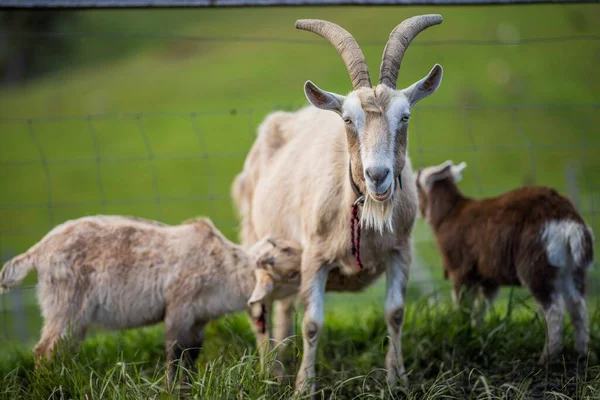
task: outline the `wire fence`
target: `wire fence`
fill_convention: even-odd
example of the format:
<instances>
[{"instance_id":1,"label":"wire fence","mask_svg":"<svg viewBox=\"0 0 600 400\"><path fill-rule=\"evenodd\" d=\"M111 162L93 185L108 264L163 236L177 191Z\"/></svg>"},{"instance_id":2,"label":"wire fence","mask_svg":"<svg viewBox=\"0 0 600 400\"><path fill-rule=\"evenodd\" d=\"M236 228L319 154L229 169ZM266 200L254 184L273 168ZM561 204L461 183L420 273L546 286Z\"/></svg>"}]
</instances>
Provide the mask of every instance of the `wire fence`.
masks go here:
<instances>
[{"instance_id":1,"label":"wire fence","mask_svg":"<svg viewBox=\"0 0 600 400\"><path fill-rule=\"evenodd\" d=\"M31 157L0 160L0 167L24 168L41 167L44 175L46 197L44 201L32 202L20 200L16 202L0 202L0 211L47 210L49 225L12 229L1 226L0 235L39 234L60 222L55 214L62 209L95 207L106 213L113 206L153 205L155 210L153 218L160 219L164 217L162 211L163 205L186 203L208 203L208 212L214 217L215 204L230 200L228 190L216 190L213 162L231 160L241 164L254 137L255 123L267 110L243 109L230 109L216 111L147 113L121 113L97 115L23 118L0 118L0 126L12 126L12 132L3 129L4 134L0 133L0 139L11 140L10 135L27 134L36 152L30 152ZM585 164L587 152L595 152L600 146L600 141L592 137L593 121L598 115L600 104L581 104L575 105L484 106L420 106L414 113L411 135L415 136L418 144L411 154L418 167L426 166L424 157L437 154L498 153L526 150L528 159L527 164L534 183L537 179L535 152L539 150L581 150L581 169L586 185L585 189L594 200L599 187L589 177L590 172ZM575 142L568 138L557 142L540 142L530 137L522 128L519 122L519 115L530 111L568 110L583 111L588 113L581 136L581 141ZM157 162L200 161L207 172L206 192L183 196L165 195L159 188L159 174L157 170ZM184 153L163 153L154 147L145 126L159 119L177 118L188 125L198 144L198 150ZM464 132L466 140L447 146L424 145L418 133L418 122L421 115L435 113L449 113L456 115L457 111L464 119ZM150 196L122 198L107 196L104 182L106 178L104 170L107 166L125 167L140 163L148 166ZM98 196L92 199L79 201L61 201L56 198L57 190L54 186L53 167L86 168L92 166L95 174L87 178L95 181ZM245 119L245 133L240 135L245 149L238 151L209 151L199 119L216 116L225 121L229 119ZM489 111L509 113L514 131L510 136L519 139L498 143L479 143L471 127L472 116ZM99 138L102 134L97 126L99 121L110 121L136 128L126 134L141 139L139 151L132 155L106 155L100 150ZM53 148L62 145L49 142L60 137L48 138L49 133L43 128L64 123L77 123L82 130L77 135L88 136L92 149L89 156L58 157L53 155ZM483 195L508 189L485 182L481 177L479 169L474 169L476 192ZM585 214L597 215L597 201L593 200L581 211ZM275 106L270 109L294 110L299 106ZM234 224L236 220L222 220L221 223ZM46 145L42 144L45 136ZM566 190L566 185L559 189Z\"/></svg>"},{"instance_id":2,"label":"wire fence","mask_svg":"<svg viewBox=\"0 0 600 400\"><path fill-rule=\"evenodd\" d=\"M129 40L167 40L224 43L263 43L301 45L322 46L327 47L332 45L322 40L265 36L241 36L237 37L229 36L209 36L189 34L181 34L166 32L97 32L73 31L69 32L63 31L12 31L0 30L0 38L59 38L104 40L113 41L118 39ZM577 35L569 35L515 38L485 39L469 39L417 40L411 43L411 47L431 46L506 46L552 44L575 42L600 41L600 35L592 34L579 34ZM375 46L383 47L388 42L381 40L361 40L360 47Z\"/></svg>"},{"instance_id":3,"label":"wire fence","mask_svg":"<svg viewBox=\"0 0 600 400\"><path fill-rule=\"evenodd\" d=\"M256 125L272 109L295 110L297 105L284 106L278 105L265 109L231 109L215 111L113 114L52 117L0 118L0 142L12 147L16 140L29 148L28 155L5 153L0 162L0 168L9 168L18 173L37 170L37 177L29 176L41 187L35 192L40 201L27 201L20 196L17 201L0 200L0 212L4 222L0 228L0 254L5 261L39 240L49 229L67 219L97 213L132 214L174 223L198 214L208 215L219 228L235 239L238 221L233 212L228 190L234 174L241 170L243 161L255 136ZM484 106L459 107L453 106L422 106L413 111L410 136L415 138L409 150L416 168L459 156L469 161L470 167L465 174L465 192L477 196L494 195L508 190L522 182L506 185L494 183L499 171L486 165L488 157L500 158L516 155L522 160L514 170L520 178L526 173L532 183L548 184L571 197L588 223L599 232L600 186L593 173L600 142L594 133L595 122L600 116L600 104L574 105ZM28 342L36 337L41 323L35 297L35 286L31 283L0 297L1 322L0 339ZM429 229L422 224L417 226L415 237L417 261L409 285L420 295L448 289L448 282L442 280L442 270ZM569 111L586 116L577 135L571 134L563 140L545 142L522 126L537 120L540 114ZM462 139L454 137L451 145L429 142L424 123L433 115L462 120ZM505 143L482 141L472 125L490 113L501 113L508 117L513 132L505 132ZM164 169L174 170L190 162L198 168L200 182L185 194L178 194L170 185L171 175L164 176ZM157 141L174 119L179 127L188 126L176 138L186 141L187 152L168 152ZM135 155L107 154L105 146L113 135L125 135L135 139ZM62 182L72 173L89 182L87 199L81 199ZM559 176L550 178L542 173L548 166L547 158L562 153L571 161L559 166L564 172ZM117 187L123 182L121 176L131 169L137 171L132 177L143 180L127 195L120 196ZM233 151L217 151L213 147L222 140L222 126L233 126L240 128L226 140ZM64 155L64 128L68 125L72 131L69 138L86 139Z\"/></svg>"},{"instance_id":4,"label":"wire fence","mask_svg":"<svg viewBox=\"0 0 600 400\"><path fill-rule=\"evenodd\" d=\"M235 174L241 171L244 159L255 137L257 124L272 110L296 110L301 104L277 105L270 107L164 112L112 113L54 116L0 117L0 169L3 173L3 196L0 200L0 259L4 261L25 250L56 225L70 219L92 214L119 214L134 215L175 223L196 215L207 215L230 238L235 238L238 223L231 204L229 188ZM596 171L600 170L598 126L600 119L600 103L581 104L493 105L419 105L412 113L410 131L410 154L415 168L438 164L446 159L469 162L461 188L467 193L476 197L496 195L523 184L546 184L569 196L595 231L600 233L600 182ZM25 37L69 37L98 40L164 40L216 42L281 43L302 46L331 46L322 40L275 37L216 37L167 33L24 32L0 31L0 38ZM34 281L29 281L20 288L0 296L0 339L27 342L37 338L41 322L35 296ZM430 230L420 220L415 233L416 261L409 283L417 295L448 289L448 283L442 279L440 262ZM561 43L589 42L596 45L600 34L500 39L470 39L416 40L411 46L447 47L452 46L491 47L549 45ZM361 41L361 46L383 46L386 41ZM451 138L438 133L447 126L452 128ZM85 5L83 1L53 3ZM594 282L600 281L596 270ZM49 4L31 1L26 4Z\"/></svg>"}]
</instances>

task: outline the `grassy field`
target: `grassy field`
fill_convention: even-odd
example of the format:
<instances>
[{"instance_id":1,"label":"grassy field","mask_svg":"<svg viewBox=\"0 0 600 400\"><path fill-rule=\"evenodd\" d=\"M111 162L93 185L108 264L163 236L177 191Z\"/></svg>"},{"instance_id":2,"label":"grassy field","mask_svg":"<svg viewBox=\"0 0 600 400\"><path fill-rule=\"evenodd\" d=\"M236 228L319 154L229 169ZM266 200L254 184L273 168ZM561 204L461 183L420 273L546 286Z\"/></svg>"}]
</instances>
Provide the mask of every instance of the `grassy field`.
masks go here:
<instances>
[{"instance_id":1,"label":"grassy field","mask_svg":"<svg viewBox=\"0 0 600 400\"><path fill-rule=\"evenodd\" d=\"M63 69L16 88L0 90L0 260L24 251L53 226L71 218L98 213L135 215L175 223L196 215L209 215L229 238L236 239L236 224L228 189L254 138L257 125L273 109L296 108L306 103L301 88L307 78L326 90L344 93L351 89L343 63L330 45L315 35L293 29L295 19L327 18L350 30L361 44L375 81L383 47L391 29L404 18L421 13L441 12L445 22L419 35L405 57L398 85L407 86L426 74L436 61L444 66L444 80L438 92L418 105L411 119L409 152L417 168L451 159L469 163L460 188L472 196L494 195L525 183L548 184L567 194L574 194L586 221L600 233L599 121L600 83L596 68L600 58L600 7L596 5L493 7L342 7L78 12L76 24L61 28L74 39ZM515 313L507 313L509 291L505 291L497 311L481 331L473 331L459 314L448 309L447 293L434 305L421 298L430 286L446 288L429 228L420 220L414 233L421 274L411 276L409 316L405 332L405 354L412 381L407 398L540 398L559 391L573 398L596 398L600 389L598 364L600 315L596 303L599 285L598 270L592 271L590 297L594 311L592 356L587 367L568 358L545 371L532 364L543 343L543 326L530 301L520 301ZM32 290L25 290L21 299L29 335L24 339L15 325L14 296L0 296L0 337L11 339L1 342L1 398L77 398L168 397L162 385L162 330L158 328L92 337L78 354L35 376L27 348L36 340L40 322ZM361 295L337 294L327 298L327 332L319 352L321 385L327 395L385 398L391 396L382 379L385 333L382 316L383 292L380 282ZM234 316L211 325L198 379L191 392L198 398L234 398L285 397L288 387L273 385L271 377L258 377L251 335L243 316ZM528 40L561 37L566 40ZM519 300L527 296L517 290Z\"/></svg>"},{"instance_id":2,"label":"grassy field","mask_svg":"<svg viewBox=\"0 0 600 400\"><path fill-rule=\"evenodd\" d=\"M385 384L385 374L382 370L386 343L386 331L381 310L365 306L357 313L329 312L318 356L319 398L344 399L385 399L390 398L429 399L597 399L600 395L600 367L596 359L600 352L600 339L597 335L600 324L600 315L596 310L591 317L592 345L589 359L578 361L574 358L571 328L567 329L564 357L548 367L539 367L535 362L543 345L545 332L544 324L527 302L500 303L488 317L486 324L478 329L471 328L467 314L451 309L448 302L438 302L434 305L423 299L411 304L407 310L403 343L405 360L410 382L407 388L392 390ZM189 389L168 391L164 383L164 365L162 328L143 329L117 334L102 334L87 340L78 353L66 355L34 373L32 355L19 346L1 353L0 362L0 399L38 399L71 398L83 399L172 398L231 399L288 398L291 392L289 378L280 385L269 372L260 373L252 336L244 316L232 316L209 325L197 375ZM293 374L298 366L300 343L298 337L290 341L286 373Z\"/></svg>"}]
</instances>

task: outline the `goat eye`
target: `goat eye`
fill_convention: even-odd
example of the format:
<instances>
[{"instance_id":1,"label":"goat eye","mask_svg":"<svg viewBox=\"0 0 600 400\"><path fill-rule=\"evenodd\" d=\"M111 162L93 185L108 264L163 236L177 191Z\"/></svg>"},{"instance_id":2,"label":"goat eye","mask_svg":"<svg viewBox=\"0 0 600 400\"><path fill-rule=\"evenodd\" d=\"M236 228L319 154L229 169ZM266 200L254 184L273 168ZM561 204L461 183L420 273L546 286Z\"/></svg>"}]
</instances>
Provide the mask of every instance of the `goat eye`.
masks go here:
<instances>
[{"instance_id":1,"label":"goat eye","mask_svg":"<svg viewBox=\"0 0 600 400\"><path fill-rule=\"evenodd\" d=\"M282 252L287 255L292 254L293 254L293 249L289 247L288 247L281 249Z\"/></svg>"},{"instance_id":2,"label":"goat eye","mask_svg":"<svg viewBox=\"0 0 600 400\"><path fill-rule=\"evenodd\" d=\"M274 266L276 262L274 257L269 257L262 260L261 259L261 264L263 265L267 265Z\"/></svg>"},{"instance_id":3,"label":"goat eye","mask_svg":"<svg viewBox=\"0 0 600 400\"><path fill-rule=\"evenodd\" d=\"M352 124L352 120L348 117L344 117L344 122L348 125Z\"/></svg>"},{"instance_id":4,"label":"goat eye","mask_svg":"<svg viewBox=\"0 0 600 400\"><path fill-rule=\"evenodd\" d=\"M298 276L299 272L295 271L296 272L292 272L288 274L288 279L293 279Z\"/></svg>"},{"instance_id":5,"label":"goat eye","mask_svg":"<svg viewBox=\"0 0 600 400\"><path fill-rule=\"evenodd\" d=\"M409 118L410 117L406 115L402 117L401 120L403 122L408 122Z\"/></svg>"}]
</instances>

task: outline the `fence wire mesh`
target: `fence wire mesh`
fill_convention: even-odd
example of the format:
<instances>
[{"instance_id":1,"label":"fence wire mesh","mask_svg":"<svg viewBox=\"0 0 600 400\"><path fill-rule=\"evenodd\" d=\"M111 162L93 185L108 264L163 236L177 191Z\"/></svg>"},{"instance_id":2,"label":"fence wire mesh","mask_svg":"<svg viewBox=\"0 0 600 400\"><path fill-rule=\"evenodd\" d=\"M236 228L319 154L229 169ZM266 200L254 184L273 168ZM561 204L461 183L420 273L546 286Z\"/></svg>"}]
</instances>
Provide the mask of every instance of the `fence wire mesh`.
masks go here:
<instances>
[{"instance_id":1,"label":"fence wire mesh","mask_svg":"<svg viewBox=\"0 0 600 400\"><path fill-rule=\"evenodd\" d=\"M30 155L13 154L0 160L1 169L37 171L42 187L37 189L46 200L37 201L0 202L0 213L4 222L0 228L0 252L5 260L33 244L54 226L68 219L96 213L137 215L174 223L195 215L207 215L233 240L236 236L237 223L228 191L233 175L240 170L248 148L254 138L256 125L270 109L231 109L216 111L117 114L24 118L0 118L0 142L8 143L10 136L18 135L29 138ZM460 161L467 158L470 167L466 174L464 191L477 197L494 195L510 189L512 185L503 185L495 182L486 171L487 159L507 156L519 158L518 166L510 166L517 176L526 177L521 183L549 184L571 197L588 223L598 231L599 190L593 171L600 142L594 134L593 121L599 117L599 103L562 106L458 107L422 106L414 111L410 135L414 138L409 152L417 169L450 158ZM33 285L29 284L0 297L4 339L28 341L35 337L39 322L32 322L38 313ZM441 268L431 234L421 221L417 226L415 242L417 261L410 282L418 296L448 288L447 282L441 280ZM526 131L522 125L529 124L540 113L567 110L586 116L578 141L568 140L547 143ZM463 138L446 145L429 142L421 124L434 113L450 119L461 119ZM175 118L188 126L187 133L196 144L187 151L167 152L155 145L156 138L169 133L152 127ZM513 131L504 133L505 139L496 143L481 143L473 126L488 113L502 113L506 116ZM216 151L209 146L223 133L203 129L203 121L216 118L223 126L230 125L232 120L241 121L244 128L230 135L230 143L239 143L240 151ZM170 185L168 171L191 162L202 176L184 193ZM136 154L125 155L107 154L102 146L114 133L107 129L107 125L135 139ZM78 146L77 154L61 155L61 128L65 124L78 126L75 136L86 137L85 146ZM562 176L551 178L538 169L539 160L556 154L558 162L564 162ZM119 196L117 187L128 183L121 178L131 170L140 172L135 175L144 194L124 192ZM88 193L71 193L64 181L72 174L89 181ZM293 110L299 106L273 106L273 109ZM23 226L22 219L31 220L31 224ZM228 172L219 172L225 166Z\"/></svg>"},{"instance_id":2,"label":"fence wire mesh","mask_svg":"<svg viewBox=\"0 0 600 400\"><path fill-rule=\"evenodd\" d=\"M4 197L0 200L0 256L4 261L25 250L56 225L70 219L92 214L127 214L176 223L196 215L207 215L229 238L236 239L237 222L228 190L235 174L241 171L244 159L255 137L257 125L272 110L297 110L300 103L260 108L235 108L171 112L109 113L58 116L0 117L0 168L7 183L9 175L28 178L3 186ZM600 233L600 181L596 172L600 170L598 126L600 103L490 106L479 105L417 106L411 117L409 153L415 169L450 159L469 163L461 188L468 194L476 197L496 195L523 184L546 184L569 196L595 231ZM22 287L0 296L0 338L27 342L36 338L40 323L33 279ZM158 33L12 32L0 31L0 38L71 35L83 39L106 40L149 40L270 43L284 43L292 45L329 46L324 41L266 37L215 37ZM447 289L448 285L442 278L440 262L429 228L420 219L415 232L416 262L409 282L416 296ZM595 46L600 39L600 35L568 35L562 36L520 38L516 40L461 39L417 41L412 46L446 47L451 46L530 46L562 43L585 42ZM431 133L441 125L459 133L447 138ZM361 46L384 45L385 41L364 41ZM185 170L186 180L174 179ZM564 121L559 123L552 117L561 114ZM120 148L110 145L119 137ZM592 282L600 281L596 270ZM175 132L176 141L167 140Z\"/></svg>"}]
</instances>

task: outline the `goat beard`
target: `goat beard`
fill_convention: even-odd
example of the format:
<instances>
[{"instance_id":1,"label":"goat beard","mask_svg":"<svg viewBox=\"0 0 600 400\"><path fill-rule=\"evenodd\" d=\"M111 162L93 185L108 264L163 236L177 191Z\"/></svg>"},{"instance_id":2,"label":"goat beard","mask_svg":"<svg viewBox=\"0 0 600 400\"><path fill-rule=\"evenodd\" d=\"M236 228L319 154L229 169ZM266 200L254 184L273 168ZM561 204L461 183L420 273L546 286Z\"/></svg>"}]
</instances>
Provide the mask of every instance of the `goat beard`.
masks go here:
<instances>
[{"instance_id":1,"label":"goat beard","mask_svg":"<svg viewBox=\"0 0 600 400\"><path fill-rule=\"evenodd\" d=\"M361 222L362 227L366 229L372 229L377 231L382 235L386 230L392 233L394 232L393 225L393 194L387 201L381 202L376 201L366 194L364 204L362 209Z\"/></svg>"}]
</instances>

